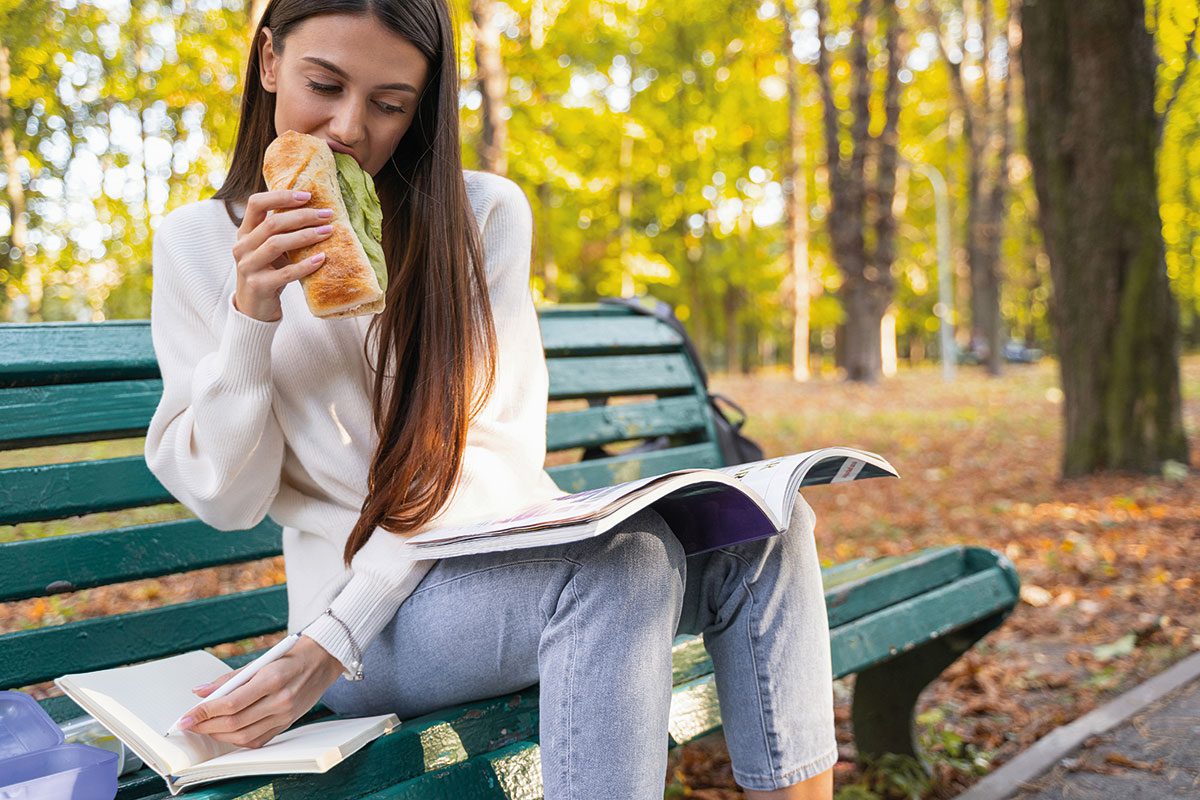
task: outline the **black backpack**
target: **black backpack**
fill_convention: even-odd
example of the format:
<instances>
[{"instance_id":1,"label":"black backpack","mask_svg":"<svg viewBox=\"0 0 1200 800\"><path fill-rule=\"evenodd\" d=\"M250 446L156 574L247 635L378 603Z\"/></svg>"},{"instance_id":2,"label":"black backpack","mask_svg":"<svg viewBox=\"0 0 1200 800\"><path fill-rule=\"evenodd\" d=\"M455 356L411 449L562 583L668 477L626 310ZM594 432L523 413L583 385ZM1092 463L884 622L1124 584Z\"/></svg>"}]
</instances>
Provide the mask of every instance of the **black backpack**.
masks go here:
<instances>
[{"instance_id":1,"label":"black backpack","mask_svg":"<svg viewBox=\"0 0 1200 800\"><path fill-rule=\"evenodd\" d=\"M676 316L671 305L650 296L635 297L609 297L600 299L599 303L623 306L641 314L654 317L667 324L680 334L685 348L701 379L712 411L719 446L725 464L730 465L762 460L763 452L759 445L742 434L741 429L747 418L743 409L727 397L708 391L708 376L694 344L682 323ZM630 453L654 451L670 447L669 437L664 435L648 441L630 449ZM601 448L589 448L584 455L585 459L609 455Z\"/></svg>"}]
</instances>

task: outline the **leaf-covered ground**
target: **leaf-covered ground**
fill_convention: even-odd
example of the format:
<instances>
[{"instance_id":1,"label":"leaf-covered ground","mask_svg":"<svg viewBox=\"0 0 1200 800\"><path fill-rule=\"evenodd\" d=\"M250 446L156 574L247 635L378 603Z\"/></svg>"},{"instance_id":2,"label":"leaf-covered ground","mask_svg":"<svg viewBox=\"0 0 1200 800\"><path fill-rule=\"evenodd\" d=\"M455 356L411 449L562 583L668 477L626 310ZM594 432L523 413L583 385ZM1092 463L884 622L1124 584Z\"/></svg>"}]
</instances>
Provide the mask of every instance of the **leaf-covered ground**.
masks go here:
<instances>
[{"instance_id":1,"label":"leaf-covered ground","mask_svg":"<svg viewBox=\"0 0 1200 800\"><path fill-rule=\"evenodd\" d=\"M1062 408L1055 364L1008 368L1000 379L989 379L977 370L960 370L958 381L946 386L935 369L910 370L871 388L826 379L798 385L784 375L718 376L714 388L742 403L751 417L745 431L762 442L768 455L845 443L881 453L897 466L903 478L813 489L804 494L818 514L818 549L829 564L860 556L900 554L931 545L967 543L996 547L1014 561L1023 581L1022 602L1006 623L960 660L921 696L918 727L935 771L929 782L896 764L865 776L856 766L848 715L852 678L837 685L837 713L842 756L835 772L841 798L907 797L905 786L925 797L949 798L1047 733L1167 667L1200 646L1200 475L1200 359L1184 364L1185 424L1190 436L1193 475L1171 466L1160 476L1107 476L1065 481L1059 478ZM683 749L674 759L668 794L701 798L738 798L719 736Z\"/></svg>"},{"instance_id":2,"label":"leaf-covered ground","mask_svg":"<svg viewBox=\"0 0 1200 800\"><path fill-rule=\"evenodd\" d=\"M744 405L751 416L746 430L772 455L832 444L850 444L885 454L904 478L813 489L805 493L818 514L818 547L828 564L856 557L906 553L925 546L962 542L992 546L1010 556L1022 576L1024 601L1006 623L956 664L921 697L919 727L933 757L934 777L928 781L901 762L865 776L855 765L848 718L852 678L836 683L842 759L835 769L842 800L869 800L882 797L949 797L1048 732L1200 648L1200 576L1200 477L1174 469L1161 476L1109 476L1067 481L1058 479L1061 403L1055 366L1011 367L997 380L970 368L946 386L935 368L912 369L871 388L828 379L798 385L782 374L714 377L714 387ZM0 633L281 582L284 576L280 558L0 606ZM719 735L682 749L673 758L667 794L709 799L742 797L732 782ZM0 542L189 516L177 506L161 506L53 522L0 527ZM0 467L142 453L137 439L0 454ZM1186 425L1191 436L1192 468L1200 464L1200 357L1185 361ZM218 648L221 655L270 643L268 637Z\"/></svg>"}]
</instances>

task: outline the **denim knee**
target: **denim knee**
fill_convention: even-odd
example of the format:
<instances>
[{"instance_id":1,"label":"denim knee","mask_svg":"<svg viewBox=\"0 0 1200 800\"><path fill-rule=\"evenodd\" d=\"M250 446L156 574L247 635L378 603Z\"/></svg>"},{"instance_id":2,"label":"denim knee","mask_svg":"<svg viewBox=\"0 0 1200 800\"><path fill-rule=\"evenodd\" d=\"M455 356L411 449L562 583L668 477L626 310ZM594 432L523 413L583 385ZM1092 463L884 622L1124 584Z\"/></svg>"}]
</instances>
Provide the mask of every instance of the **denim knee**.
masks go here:
<instances>
[{"instance_id":1,"label":"denim knee","mask_svg":"<svg viewBox=\"0 0 1200 800\"><path fill-rule=\"evenodd\" d=\"M676 613L681 602L685 577L686 557L683 547L661 515L652 509L644 509L621 523L609 533L585 541L571 557L578 560L580 570L597 579L582 581L612 598L622 597L627 605L635 605L645 613L665 608Z\"/></svg>"},{"instance_id":2,"label":"denim knee","mask_svg":"<svg viewBox=\"0 0 1200 800\"><path fill-rule=\"evenodd\" d=\"M788 528L784 533L732 546L725 549L737 557L741 573L746 582L752 586L759 582L765 573L769 573L772 580L781 579L785 585L800 570L812 567L808 563L814 557L815 513L803 497L798 496Z\"/></svg>"}]
</instances>

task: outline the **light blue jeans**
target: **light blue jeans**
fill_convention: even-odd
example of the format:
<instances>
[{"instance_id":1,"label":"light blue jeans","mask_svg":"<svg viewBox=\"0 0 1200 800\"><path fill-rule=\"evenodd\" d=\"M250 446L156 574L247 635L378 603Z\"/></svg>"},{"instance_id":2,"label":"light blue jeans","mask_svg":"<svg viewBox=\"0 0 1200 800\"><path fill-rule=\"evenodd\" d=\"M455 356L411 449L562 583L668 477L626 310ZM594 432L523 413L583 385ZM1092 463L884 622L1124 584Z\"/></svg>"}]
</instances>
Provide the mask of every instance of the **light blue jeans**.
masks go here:
<instances>
[{"instance_id":1,"label":"light blue jeans","mask_svg":"<svg viewBox=\"0 0 1200 800\"><path fill-rule=\"evenodd\" d=\"M548 800L661 799L665 778L672 679L671 644L676 633L701 633L713 663L725 734L736 781L746 789L772 789L791 785L827 770L836 762L829 632L810 506L800 497L790 529L782 535L685 558L681 546L657 511L643 510L607 534L572 544L440 560L364 654L364 681L337 680L322 700L338 713L362 715L394 712L405 720L450 705L507 694L539 682L541 768Z\"/></svg>"}]
</instances>

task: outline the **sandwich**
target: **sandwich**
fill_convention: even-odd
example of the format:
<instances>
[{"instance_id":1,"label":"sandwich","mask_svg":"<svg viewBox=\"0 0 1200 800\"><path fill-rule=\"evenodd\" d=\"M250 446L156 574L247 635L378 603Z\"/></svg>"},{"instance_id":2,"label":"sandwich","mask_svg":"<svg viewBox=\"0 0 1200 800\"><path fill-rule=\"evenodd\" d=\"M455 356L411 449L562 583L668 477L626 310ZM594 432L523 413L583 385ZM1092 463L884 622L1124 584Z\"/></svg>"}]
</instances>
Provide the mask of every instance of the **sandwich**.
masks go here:
<instances>
[{"instance_id":1,"label":"sandwich","mask_svg":"<svg viewBox=\"0 0 1200 800\"><path fill-rule=\"evenodd\" d=\"M315 244L288 253L288 261L296 263L319 252L327 254L320 267L300 279L309 309L314 316L327 319L349 317L378 313L384 309L387 274L382 245L382 212L372 179L349 154L333 152L323 139L289 130L278 137L268 147L264 155L263 175L269 190L290 189L312 192L306 207L333 209L332 234Z\"/></svg>"}]
</instances>

